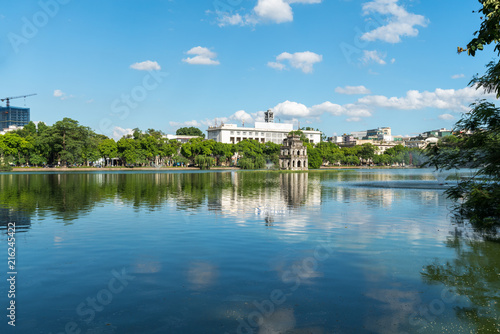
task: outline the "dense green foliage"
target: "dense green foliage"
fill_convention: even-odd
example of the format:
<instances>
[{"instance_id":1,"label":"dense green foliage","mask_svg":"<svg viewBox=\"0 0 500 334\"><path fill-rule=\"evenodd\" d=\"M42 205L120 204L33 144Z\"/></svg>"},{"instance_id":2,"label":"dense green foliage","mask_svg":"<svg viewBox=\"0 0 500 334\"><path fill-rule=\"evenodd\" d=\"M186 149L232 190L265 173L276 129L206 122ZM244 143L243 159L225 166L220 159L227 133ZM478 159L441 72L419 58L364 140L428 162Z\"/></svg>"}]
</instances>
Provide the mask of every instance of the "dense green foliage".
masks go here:
<instances>
[{"instance_id":1,"label":"dense green foliage","mask_svg":"<svg viewBox=\"0 0 500 334\"><path fill-rule=\"evenodd\" d=\"M476 227L490 229L500 226L500 109L495 107L492 103L485 101L479 101L472 105L472 110L463 116L461 120L455 124L456 135L441 141L429 150L430 159L429 163L439 169L475 168L476 172L472 177L461 181L447 191L448 196L457 201L458 218L467 218Z\"/></svg>"},{"instance_id":2,"label":"dense green foliage","mask_svg":"<svg viewBox=\"0 0 500 334\"><path fill-rule=\"evenodd\" d=\"M457 185L447 191L448 196L457 202L456 208L457 218L467 220L477 229L497 232L500 225L500 109L490 102L481 100L471 105L472 109L456 123L455 128L456 137L440 142L429 151L430 163L439 169L448 169L465 167L476 168L475 175L467 179L459 181ZM481 16L482 23L479 30L475 32L475 36L467 46L468 55L475 56L476 51L482 50L484 45L494 43L496 52L500 56L500 0L480 0L482 7L478 12ZM493 92L500 97L500 62L496 60L489 63L487 73L479 78L477 74L469 84L478 88L482 87L488 92ZM465 51L459 47L459 52Z\"/></svg>"},{"instance_id":3,"label":"dense green foliage","mask_svg":"<svg viewBox=\"0 0 500 334\"><path fill-rule=\"evenodd\" d=\"M198 128L194 127L181 127L183 128L179 128L176 132L176 135L182 135L195 136L199 136L203 138L205 138L205 134Z\"/></svg>"}]
</instances>

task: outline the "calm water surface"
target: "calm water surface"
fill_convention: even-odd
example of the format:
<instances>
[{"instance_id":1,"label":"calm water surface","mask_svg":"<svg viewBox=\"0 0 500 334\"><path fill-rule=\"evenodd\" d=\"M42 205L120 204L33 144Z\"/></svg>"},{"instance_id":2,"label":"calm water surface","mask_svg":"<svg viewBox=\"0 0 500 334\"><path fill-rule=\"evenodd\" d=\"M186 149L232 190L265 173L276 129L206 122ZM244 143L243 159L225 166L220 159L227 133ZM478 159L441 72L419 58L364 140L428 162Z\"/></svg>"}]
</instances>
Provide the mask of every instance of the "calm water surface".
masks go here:
<instances>
[{"instance_id":1,"label":"calm water surface","mask_svg":"<svg viewBox=\"0 0 500 334\"><path fill-rule=\"evenodd\" d=\"M29 174L0 174L0 205L2 277L7 274L7 223L16 222L16 328L7 325L8 285L4 278L1 282L0 333L400 333L500 333L500 245L466 236L460 227L453 225L449 213L452 203L446 199L431 170L360 170L282 174L273 172L197 172Z\"/></svg>"}]
</instances>

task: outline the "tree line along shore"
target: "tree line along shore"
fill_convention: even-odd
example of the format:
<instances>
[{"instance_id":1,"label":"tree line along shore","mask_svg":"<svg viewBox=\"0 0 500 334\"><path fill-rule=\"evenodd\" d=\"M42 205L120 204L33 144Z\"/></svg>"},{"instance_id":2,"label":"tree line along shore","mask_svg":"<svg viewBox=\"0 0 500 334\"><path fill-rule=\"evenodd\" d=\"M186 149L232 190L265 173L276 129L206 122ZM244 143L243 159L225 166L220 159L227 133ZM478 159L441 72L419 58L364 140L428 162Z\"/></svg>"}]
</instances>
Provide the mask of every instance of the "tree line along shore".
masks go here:
<instances>
[{"instance_id":1,"label":"tree line along shore","mask_svg":"<svg viewBox=\"0 0 500 334\"><path fill-rule=\"evenodd\" d=\"M187 143L182 144L176 140L169 139L160 131L152 129L144 131L135 128L132 134L124 136L117 141L104 135L96 133L91 129L70 118L65 118L50 126L40 121L36 126L32 121L22 129L0 135L0 161L4 170L10 167L86 167L90 166L109 167L115 166L128 167L198 167L204 169L214 167L235 167L243 169L278 169L279 163L280 145L271 142L263 143L253 140L244 140L236 144L227 144L201 138L191 138ZM323 142L311 145L300 130L293 133L300 136L307 149L310 169L317 169L323 166L372 166L411 165L418 166L428 160L422 150L398 145L387 150L382 154L377 154L377 148L369 143L351 147L340 147L333 143ZM177 134L184 133L186 129L182 128Z\"/></svg>"}]
</instances>

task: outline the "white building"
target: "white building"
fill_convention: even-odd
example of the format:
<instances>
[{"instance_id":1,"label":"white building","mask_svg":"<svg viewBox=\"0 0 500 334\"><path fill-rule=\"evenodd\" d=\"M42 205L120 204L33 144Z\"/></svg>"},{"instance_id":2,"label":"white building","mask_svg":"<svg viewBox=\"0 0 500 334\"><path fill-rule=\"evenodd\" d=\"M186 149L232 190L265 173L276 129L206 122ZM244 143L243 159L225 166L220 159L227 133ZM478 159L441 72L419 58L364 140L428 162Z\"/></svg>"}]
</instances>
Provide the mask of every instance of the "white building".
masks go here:
<instances>
[{"instance_id":1,"label":"white building","mask_svg":"<svg viewBox=\"0 0 500 334\"><path fill-rule=\"evenodd\" d=\"M273 123L273 115L271 111L266 111L266 122L255 122L255 126L253 128L245 127L239 127L235 124L222 124L218 126L210 126L207 131L208 134L207 139L212 139L218 142L235 144L245 139L253 139L262 143L269 142L282 145L284 139L286 139L289 132L294 130L293 128L293 124L283 123ZM307 139L314 144L321 142L321 132L319 131L302 130Z\"/></svg>"},{"instance_id":2,"label":"white building","mask_svg":"<svg viewBox=\"0 0 500 334\"><path fill-rule=\"evenodd\" d=\"M8 132L14 131L21 130L24 128L23 126L11 125L7 128L4 128L4 129L0 131L0 135L3 135L7 133Z\"/></svg>"}]
</instances>

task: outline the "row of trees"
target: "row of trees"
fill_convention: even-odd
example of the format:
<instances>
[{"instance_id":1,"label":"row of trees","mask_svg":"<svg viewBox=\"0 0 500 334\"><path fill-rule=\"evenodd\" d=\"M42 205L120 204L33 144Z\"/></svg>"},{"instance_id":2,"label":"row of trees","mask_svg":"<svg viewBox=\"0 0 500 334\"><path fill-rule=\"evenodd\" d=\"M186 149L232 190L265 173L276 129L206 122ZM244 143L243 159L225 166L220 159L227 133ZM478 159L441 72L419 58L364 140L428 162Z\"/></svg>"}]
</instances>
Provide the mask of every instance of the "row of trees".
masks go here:
<instances>
[{"instance_id":1,"label":"row of trees","mask_svg":"<svg viewBox=\"0 0 500 334\"><path fill-rule=\"evenodd\" d=\"M61 162L65 164L87 164L92 161L98 160L101 155L98 148L99 143L108 137L97 134L87 127L79 125L78 122L68 118L66 118L49 127L41 121L37 126L32 121L22 129L14 132L9 132L4 135L0 136L0 157L3 164L12 163L19 165L27 164L32 165L44 165L55 162Z\"/></svg>"},{"instance_id":2,"label":"row of trees","mask_svg":"<svg viewBox=\"0 0 500 334\"><path fill-rule=\"evenodd\" d=\"M245 140L235 144L226 144L200 138L194 138L181 145L178 141L167 139L161 131L150 129L144 132L136 128L131 135L127 135L116 141L103 135L97 134L90 129L69 118L65 118L51 126L39 122L37 126L31 122L21 130L8 133L0 136L0 157L2 162L17 165L35 165L88 166L102 158L108 163L113 160L123 166L167 166L195 164L201 168L209 168L213 166L227 166L236 165L244 169L261 169L265 167L275 167L279 165L280 145L271 142L261 143L254 140ZM321 142L315 145L309 143L305 136L301 136L308 150L309 160L309 168L315 169L325 165L345 165L376 164L381 165L396 164L420 164L421 152L398 145L388 150L383 154L377 156L377 148L369 143L359 146L341 148L330 142ZM193 129L185 128L181 133L197 133ZM303 135L301 131L294 131L299 135Z\"/></svg>"}]
</instances>

